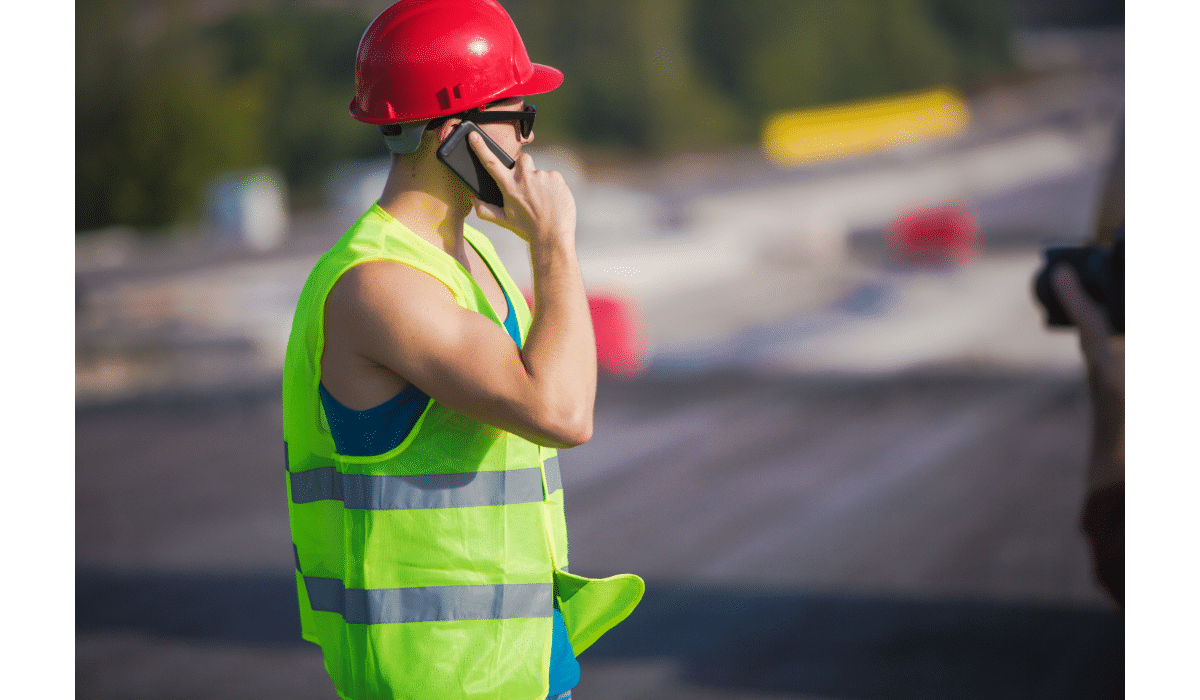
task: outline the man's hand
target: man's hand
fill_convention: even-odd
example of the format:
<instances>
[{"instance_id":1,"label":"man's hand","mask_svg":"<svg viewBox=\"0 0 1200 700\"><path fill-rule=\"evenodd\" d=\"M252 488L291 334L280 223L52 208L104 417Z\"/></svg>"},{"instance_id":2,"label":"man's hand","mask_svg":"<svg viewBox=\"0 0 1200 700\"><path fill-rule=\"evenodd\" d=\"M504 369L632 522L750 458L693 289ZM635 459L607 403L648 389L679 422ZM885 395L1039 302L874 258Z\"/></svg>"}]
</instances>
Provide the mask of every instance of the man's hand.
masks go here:
<instances>
[{"instance_id":1,"label":"man's hand","mask_svg":"<svg viewBox=\"0 0 1200 700\"><path fill-rule=\"evenodd\" d=\"M536 170L531 156L524 154L517 158L511 171L503 166L476 132L468 136L469 143L486 169L496 180L504 196L504 209L477 200L476 213L481 219L495 223L515 233L533 246L558 243L573 245L576 222L576 209L574 199L561 174L555 171Z\"/></svg>"},{"instance_id":2,"label":"man's hand","mask_svg":"<svg viewBox=\"0 0 1200 700\"><path fill-rule=\"evenodd\" d=\"M1076 273L1069 265L1059 264L1051 272L1051 281L1068 317L1078 326L1081 346L1087 368L1093 406L1093 439L1088 478L1090 491L1124 479L1124 396L1125 384L1124 361L1124 337L1110 335L1103 309L1088 297Z\"/></svg>"}]
</instances>

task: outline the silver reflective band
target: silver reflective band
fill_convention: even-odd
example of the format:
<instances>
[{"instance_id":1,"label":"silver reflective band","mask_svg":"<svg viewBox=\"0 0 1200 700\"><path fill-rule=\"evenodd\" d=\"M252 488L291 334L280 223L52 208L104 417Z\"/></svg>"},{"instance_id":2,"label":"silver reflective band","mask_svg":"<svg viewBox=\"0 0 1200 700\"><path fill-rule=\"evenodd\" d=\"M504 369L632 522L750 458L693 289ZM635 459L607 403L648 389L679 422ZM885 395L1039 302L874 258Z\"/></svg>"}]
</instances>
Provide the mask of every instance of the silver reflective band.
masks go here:
<instances>
[{"instance_id":1,"label":"silver reflective band","mask_svg":"<svg viewBox=\"0 0 1200 700\"><path fill-rule=\"evenodd\" d=\"M340 579L305 577L305 584L311 607L315 611L339 613L348 624L385 624L418 622L551 617L553 604L553 583L445 586L381 589L345 589Z\"/></svg>"},{"instance_id":2,"label":"silver reflective band","mask_svg":"<svg viewBox=\"0 0 1200 700\"><path fill-rule=\"evenodd\" d=\"M342 478L333 467L324 467L301 472L290 473L291 495L294 504L303 504L323 500L342 500Z\"/></svg>"},{"instance_id":3,"label":"silver reflective band","mask_svg":"<svg viewBox=\"0 0 1200 700\"><path fill-rule=\"evenodd\" d=\"M342 500L346 508L372 510L394 510L471 507L540 502L543 498L540 470L536 467L512 470L445 474L395 475L363 475L341 474L331 466L290 474L293 504L303 504L326 500Z\"/></svg>"},{"instance_id":4,"label":"silver reflective band","mask_svg":"<svg viewBox=\"0 0 1200 700\"><path fill-rule=\"evenodd\" d=\"M563 488L561 473L559 465L559 459L557 455L545 460L544 466L546 477L547 490L552 493Z\"/></svg>"}]
</instances>

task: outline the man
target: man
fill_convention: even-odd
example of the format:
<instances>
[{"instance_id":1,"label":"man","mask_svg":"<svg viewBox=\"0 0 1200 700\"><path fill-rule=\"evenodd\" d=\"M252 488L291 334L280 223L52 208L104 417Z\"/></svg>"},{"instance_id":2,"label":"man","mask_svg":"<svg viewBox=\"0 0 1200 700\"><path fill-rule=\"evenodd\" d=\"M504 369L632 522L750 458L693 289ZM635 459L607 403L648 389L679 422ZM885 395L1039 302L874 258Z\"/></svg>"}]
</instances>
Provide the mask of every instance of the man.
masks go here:
<instances>
[{"instance_id":1,"label":"man","mask_svg":"<svg viewBox=\"0 0 1200 700\"><path fill-rule=\"evenodd\" d=\"M514 24L495 0L400 0L372 22L359 45L352 116L380 127L394 156L382 196L315 266L299 299L287 352L283 387L289 504L304 638L321 646L329 674L341 698L568 698L579 674L574 657L634 609L645 586L630 574L595 580L567 574L568 554L557 449L578 445L590 439L596 380L596 349L574 244L575 208L572 196L559 173L538 171L523 147L533 141L533 112L523 98L558 88L562 73L530 62ZM472 133L469 144L503 192L504 207L484 204L435 154L464 120L472 120L516 161L510 171ZM533 315L487 239L463 222L473 207L480 217L512 230L529 243L535 299Z\"/></svg>"}]
</instances>

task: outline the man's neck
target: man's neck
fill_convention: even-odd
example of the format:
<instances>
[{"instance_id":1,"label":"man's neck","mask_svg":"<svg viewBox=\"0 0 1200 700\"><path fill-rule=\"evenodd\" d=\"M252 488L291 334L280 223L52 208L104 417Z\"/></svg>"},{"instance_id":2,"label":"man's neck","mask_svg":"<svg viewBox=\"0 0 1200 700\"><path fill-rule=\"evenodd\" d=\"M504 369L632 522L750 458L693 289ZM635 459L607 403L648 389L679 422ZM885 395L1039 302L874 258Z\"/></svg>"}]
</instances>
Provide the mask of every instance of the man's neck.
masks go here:
<instances>
[{"instance_id":1,"label":"man's neck","mask_svg":"<svg viewBox=\"0 0 1200 700\"><path fill-rule=\"evenodd\" d=\"M400 173L393 167L379 202L382 209L413 232L465 264L466 245L463 232L464 221L470 210L469 202L454 203L456 193L441 179L430 182L412 178Z\"/></svg>"}]
</instances>

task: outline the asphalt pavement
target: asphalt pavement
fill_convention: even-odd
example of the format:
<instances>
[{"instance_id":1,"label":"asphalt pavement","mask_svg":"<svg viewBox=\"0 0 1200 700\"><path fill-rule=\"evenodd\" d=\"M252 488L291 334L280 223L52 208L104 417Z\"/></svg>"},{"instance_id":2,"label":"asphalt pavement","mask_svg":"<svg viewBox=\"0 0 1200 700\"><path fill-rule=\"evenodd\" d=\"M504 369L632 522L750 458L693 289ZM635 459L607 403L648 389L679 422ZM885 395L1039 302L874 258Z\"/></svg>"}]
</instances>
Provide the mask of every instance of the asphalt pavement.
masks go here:
<instances>
[{"instance_id":1,"label":"asphalt pavement","mask_svg":"<svg viewBox=\"0 0 1200 700\"><path fill-rule=\"evenodd\" d=\"M590 576L635 571L649 582L644 602L632 616L582 656L581 698L1091 698L1121 682L1124 619L1092 581L1085 545L1077 527L1087 423L1086 393L1078 376L921 371L884 379L822 378L728 369L689 375L650 373L634 382L604 378L598 391L595 437L562 457L574 571ZM77 575L76 684L79 698L333 698L317 650L299 639L284 498L278 395L266 389L129 402L82 410L77 415Z\"/></svg>"}]
</instances>

